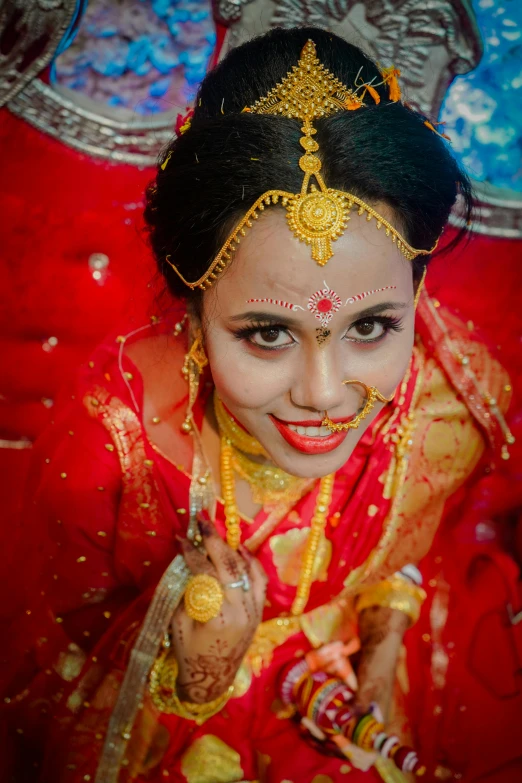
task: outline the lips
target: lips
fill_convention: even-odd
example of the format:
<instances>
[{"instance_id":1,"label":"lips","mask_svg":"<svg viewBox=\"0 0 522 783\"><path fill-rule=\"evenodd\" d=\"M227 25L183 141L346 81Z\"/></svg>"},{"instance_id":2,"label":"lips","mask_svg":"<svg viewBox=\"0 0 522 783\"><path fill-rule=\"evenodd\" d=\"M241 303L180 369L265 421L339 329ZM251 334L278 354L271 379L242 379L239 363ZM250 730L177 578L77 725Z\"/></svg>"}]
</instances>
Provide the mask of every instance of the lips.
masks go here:
<instances>
[{"instance_id":1,"label":"lips","mask_svg":"<svg viewBox=\"0 0 522 783\"><path fill-rule=\"evenodd\" d=\"M311 420L295 422L283 421L272 415L268 415L272 422L281 435L290 446L303 453L313 455L328 453L334 450L340 446L348 434L348 430L339 432L326 436L309 436L301 434L292 429L288 425L304 427L321 427L321 420ZM351 421L352 417L333 420L337 423Z\"/></svg>"}]
</instances>

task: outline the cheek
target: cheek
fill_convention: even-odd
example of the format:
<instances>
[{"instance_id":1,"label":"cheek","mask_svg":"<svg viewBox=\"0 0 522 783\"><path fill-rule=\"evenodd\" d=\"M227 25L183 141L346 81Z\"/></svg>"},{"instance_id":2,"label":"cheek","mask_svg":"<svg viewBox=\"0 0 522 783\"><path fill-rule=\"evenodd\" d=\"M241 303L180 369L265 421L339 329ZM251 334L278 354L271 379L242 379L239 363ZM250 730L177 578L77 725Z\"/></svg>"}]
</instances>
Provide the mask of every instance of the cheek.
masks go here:
<instances>
[{"instance_id":1,"label":"cheek","mask_svg":"<svg viewBox=\"0 0 522 783\"><path fill-rule=\"evenodd\" d=\"M231 342L227 337L216 335L207 340L207 353L212 375L217 392L221 398L233 406L248 409L265 408L288 389L288 367L282 368L282 364L276 360L258 360L248 355L240 342Z\"/></svg>"}]
</instances>

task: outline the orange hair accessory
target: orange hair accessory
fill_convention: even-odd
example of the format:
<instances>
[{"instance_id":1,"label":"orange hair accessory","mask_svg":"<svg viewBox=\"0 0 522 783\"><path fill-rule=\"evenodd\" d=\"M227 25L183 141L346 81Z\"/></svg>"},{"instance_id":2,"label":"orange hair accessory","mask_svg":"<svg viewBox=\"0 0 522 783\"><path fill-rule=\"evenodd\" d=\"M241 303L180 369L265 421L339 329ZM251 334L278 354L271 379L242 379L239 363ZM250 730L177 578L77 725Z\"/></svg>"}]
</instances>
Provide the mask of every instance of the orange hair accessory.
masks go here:
<instances>
[{"instance_id":1,"label":"orange hair accessory","mask_svg":"<svg viewBox=\"0 0 522 783\"><path fill-rule=\"evenodd\" d=\"M366 91L368 91L374 100L375 104L379 104L381 99L377 91L371 84L367 84L366 86L365 84L365 93L364 91L362 97L363 99Z\"/></svg>"},{"instance_id":2,"label":"orange hair accessory","mask_svg":"<svg viewBox=\"0 0 522 783\"><path fill-rule=\"evenodd\" d=\"M451 138L447 134L441 133L437 130L435 126L445 125L445 122L435 122L433 123L425 119L424 125L439 136L451 142Z\"/></svg>"},{"instance_id":3,"label":"orange hair accessory","mask_svg":"<svg viewBox=\"0 0 522 783\"><path fill-rule=\"evenodd\" d=\"M388 85L389 91L389 99L394 102L400 101L401 95L401 91L398 80L401 74L401 71L393 66L381 70L381 74L383 77L383 83Z\"/></svg>"},{"instance_id":4,"label":"orange hair accessory","mask_svg":"<svg viewBox=\"0 0 522 783\"><path fill-rule=\"evenodd\" d=\"M353 92L350 96L349 94L343 104L346 109L350 111L353 110L357 110L363 106L362 99L357 96Z\"/></svg>"}]
</instances>

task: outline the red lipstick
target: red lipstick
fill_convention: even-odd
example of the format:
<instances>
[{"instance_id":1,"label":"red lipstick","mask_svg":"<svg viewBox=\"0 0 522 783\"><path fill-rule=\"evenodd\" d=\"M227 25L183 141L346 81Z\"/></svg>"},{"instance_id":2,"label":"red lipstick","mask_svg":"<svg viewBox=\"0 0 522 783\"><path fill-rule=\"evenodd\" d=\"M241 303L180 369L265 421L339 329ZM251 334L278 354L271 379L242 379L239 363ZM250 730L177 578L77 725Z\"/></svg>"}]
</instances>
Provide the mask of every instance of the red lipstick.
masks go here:
<instances>
[{"instance_id":1,"label":"red lipstick","mask_svg":"<svg viewBox=\"0 0 522 783\"><path fill-rule=\"evenodd\" d=\"M339 447L348 434L348 430L339 432L323 437L312 437L300 434L291 429L287 424L292 424L295 426L321 426L321 420L315 421L286 422L278 419L272 415L268 415L272 422L287 443L297 450L306 454L315 455L327 453ZM352 417L334 420L336 423L350 421Z\"/></svg>"}]
</instances>

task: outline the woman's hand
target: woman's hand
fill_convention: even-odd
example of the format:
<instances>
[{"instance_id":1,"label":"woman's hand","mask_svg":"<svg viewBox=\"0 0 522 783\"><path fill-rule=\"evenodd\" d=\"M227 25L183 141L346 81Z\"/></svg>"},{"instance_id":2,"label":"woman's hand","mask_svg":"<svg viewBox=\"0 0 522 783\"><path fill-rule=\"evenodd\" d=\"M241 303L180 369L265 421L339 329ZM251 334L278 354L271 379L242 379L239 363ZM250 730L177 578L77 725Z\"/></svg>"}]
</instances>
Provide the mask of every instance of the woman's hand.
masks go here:
<instances>
[{"instance_id":1,"label":"woman's hand","mask_svg":"<svg viewBox=\"0 0 522 783\"><path fill-rule=\"evenodd\" d=\"M409 617L401 611L387 607L374 606L364 609L359 616L359 634L361 642L361 652L357 670L358 688L355 698L357 709L362 714L367 712L373 703L378 705L385 722L388 718L392 700L398 658L404 633L410 623Z\"/></svg>"},{"instance_id":2,"label":"woman's hand","mask_svg":"<svg viewBox=\"0 0 522 783\"><path fill-rule=\"evenodd\" d=\"M222 539L209 521L200 519L199 526L205 544L197 548L187 540L181 541L184 556L188 567L193 574L207 574L216 578L222 585L239 580L246 572L251 588L246 592L241 588L224 588L224 602L220 613L215 619L203 624L190 619L181 603L175 613L171 624L172 644L179 667L177 694L180 699L196 703L207 703L224 694L233 682L237 671L250 644L261 619L264 605L267 580L264 570L257 560L242 548L237 553Z\"/></svg>"}]
</instances>

